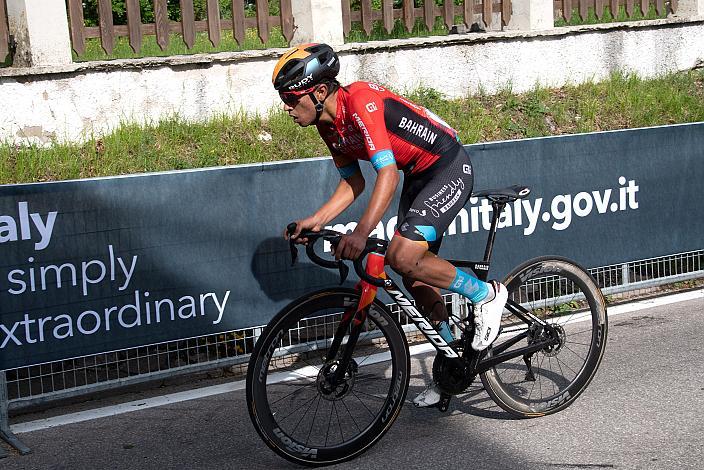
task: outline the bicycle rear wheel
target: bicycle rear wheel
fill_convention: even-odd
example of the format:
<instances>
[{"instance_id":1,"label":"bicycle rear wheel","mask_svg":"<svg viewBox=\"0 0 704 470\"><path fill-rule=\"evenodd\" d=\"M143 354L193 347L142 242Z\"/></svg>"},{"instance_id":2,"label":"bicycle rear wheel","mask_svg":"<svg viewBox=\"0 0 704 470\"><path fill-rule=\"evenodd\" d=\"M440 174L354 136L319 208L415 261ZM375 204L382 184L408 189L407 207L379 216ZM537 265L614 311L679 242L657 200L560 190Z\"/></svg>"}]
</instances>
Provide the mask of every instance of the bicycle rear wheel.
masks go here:
<instances>
[{"instance_id":1,"label":"bicycle rear wheel","mask_svg":"<svg viewBox=\"0 0 704 470\"><path fill-rule=\"evenodd\" d=\"M398 415L406 395L410 372L410 359L405 334L387 308L376 299L370 307L342 382L333 391L324 379L335 371L349 338L352 321L346 320L359 303L360 295L357 290L341 288L317 292L296 300L279 313L264 330L250 358L247 380L247 401L252 422L267 445L284 458L305 465L325 465L353 458L379 440ZM344 337L335 357L327 357L336 332Z\"/></svg>"},{"instance_id":2,"label":"bicycle rear wheel","mask_svg":"<svg viewBox=\"0 0 704 470\"><path fill-rule=\"evenodd\" d=\"M604 299L594 280L583 268L565 258L543 257L525 262L508 275L504 282L509 293L509 301L519 310L527 311L552 325L560 342L530 355L521 356L499 364L480 376L488 393L499 406L513 415L523 418L541 416L559 411L570 405L584 390L592 379L603 356L607 333L607 317ZM536 322L528 322L505 309L502 321L502 333L489 350L488 355L511 351L536 341L544 340L548 333Z\"/></svg>"}]
</instances>

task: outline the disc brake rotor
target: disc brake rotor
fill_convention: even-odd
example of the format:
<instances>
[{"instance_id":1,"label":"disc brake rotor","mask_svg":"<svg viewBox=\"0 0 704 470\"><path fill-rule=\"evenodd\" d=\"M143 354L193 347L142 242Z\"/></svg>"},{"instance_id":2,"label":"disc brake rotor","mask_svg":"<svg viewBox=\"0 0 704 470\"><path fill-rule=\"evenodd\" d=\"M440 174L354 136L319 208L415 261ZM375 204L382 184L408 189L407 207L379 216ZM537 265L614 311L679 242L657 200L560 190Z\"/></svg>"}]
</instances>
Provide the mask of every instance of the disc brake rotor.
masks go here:
<instances>
[{"instance_id":1,"label":"disc brake rotor","mask_svg":"<svg viewBox=\"0 0 704 470\"><path fill-rule=\"evenodd\" d=\"M316 383L319 392L323 399L330 401L336 401L345 397L353 388L355 380L358 370L358 366L355 360L351 359L344 376L340 383L332 384L332 381L339 365L339 361L333 361L324 365L319 372Z\"/></svg>"}]
</instances>

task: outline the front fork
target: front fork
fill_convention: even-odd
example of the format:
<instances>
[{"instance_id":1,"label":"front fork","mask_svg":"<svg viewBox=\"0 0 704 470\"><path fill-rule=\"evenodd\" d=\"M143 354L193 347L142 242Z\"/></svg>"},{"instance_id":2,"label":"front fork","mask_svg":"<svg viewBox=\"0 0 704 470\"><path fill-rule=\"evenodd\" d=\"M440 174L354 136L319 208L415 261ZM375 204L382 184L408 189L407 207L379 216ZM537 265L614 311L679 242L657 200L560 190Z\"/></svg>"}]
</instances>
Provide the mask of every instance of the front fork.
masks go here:
<instances>
[{"instance_id":1,"label":"front fork","mask_svg":"<svg viewBox=\"0 0 704 470\"><path fill-rule=\"evenodd\" d=\"M341 321L337 329L325 360L327 362L336 358L343 339L349 330L349 338L343 349L333 376L330 380L332 386L336 386L344 381L358 339L366 319L369 309L376 297L378 288L360 279L356 287L360 292L360 299L357 305L350 306L344 313ZM371 276L377 278L387 278L384 269L384 256L376 253L370 253L368 257L365 270Z\"/></svg>"}]
</instances>

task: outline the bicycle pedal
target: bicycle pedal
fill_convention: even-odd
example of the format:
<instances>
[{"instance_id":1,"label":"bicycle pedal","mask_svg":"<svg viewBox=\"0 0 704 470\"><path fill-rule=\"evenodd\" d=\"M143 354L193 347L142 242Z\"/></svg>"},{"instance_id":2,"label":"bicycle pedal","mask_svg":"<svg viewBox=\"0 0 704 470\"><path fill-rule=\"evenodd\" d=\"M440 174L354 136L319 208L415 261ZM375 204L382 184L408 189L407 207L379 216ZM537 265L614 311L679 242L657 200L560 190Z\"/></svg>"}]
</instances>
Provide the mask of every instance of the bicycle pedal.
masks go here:
<instances>
[{"instance_id":1,"label":"bicycle pedal","mask_svg":"<svg viewBox=\"0 0 704 470\"><path fill-rule=\"evenodd\" d=\"M436 406L441 412L445 412L448 410L450 401L452 396L452 395L442 392L440 400Z\"/></svg>"}]
</instances>

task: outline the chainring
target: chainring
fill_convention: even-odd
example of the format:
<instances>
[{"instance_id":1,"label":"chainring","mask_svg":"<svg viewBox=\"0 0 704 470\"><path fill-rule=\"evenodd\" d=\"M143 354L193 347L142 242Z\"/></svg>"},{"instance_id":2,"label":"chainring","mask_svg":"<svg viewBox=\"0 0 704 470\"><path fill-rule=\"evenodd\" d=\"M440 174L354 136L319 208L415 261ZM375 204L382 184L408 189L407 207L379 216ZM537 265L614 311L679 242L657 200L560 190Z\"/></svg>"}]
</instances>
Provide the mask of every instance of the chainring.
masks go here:
<instances>
[{"instance_id":1,"label":"chainring","mask_svg":"<svg viewBox=\"0 0 704 470\"><path fill-rule=\"evenodd\" d=\"M464 391L473 383L475 376L468 373L469 365L463 361L461 366L455 361L448 360L443 354L437 354L433 363L433 381L438 384L441 390L452 395L458 394Z\"/></svg>"}]
</instances>

